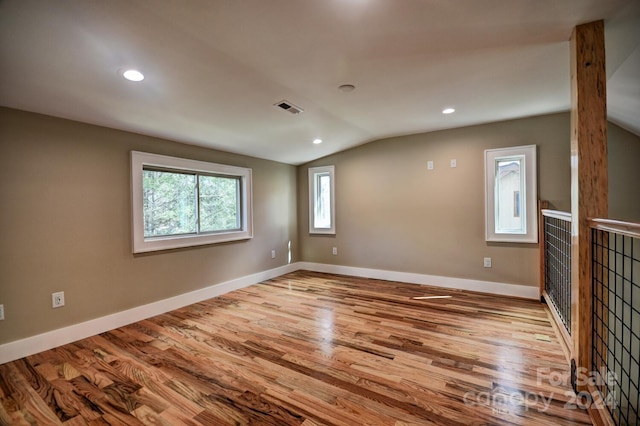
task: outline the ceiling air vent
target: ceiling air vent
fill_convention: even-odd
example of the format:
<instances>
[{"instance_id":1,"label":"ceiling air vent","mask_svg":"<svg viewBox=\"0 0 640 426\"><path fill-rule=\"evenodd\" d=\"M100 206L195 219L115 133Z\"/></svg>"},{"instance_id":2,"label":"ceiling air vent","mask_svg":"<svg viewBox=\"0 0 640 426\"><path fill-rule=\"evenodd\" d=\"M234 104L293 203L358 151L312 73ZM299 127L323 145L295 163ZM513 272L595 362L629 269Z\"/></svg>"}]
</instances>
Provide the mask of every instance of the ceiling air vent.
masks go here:
<instances>
[{"instance_id":1,"label":"ceiling air vent","mask_svg":"<svg viewBox=\"0 0 640 426\"><path fill-rule=\"evenodd\" d=\"M280 101L273 105L293 114L298 114L304 111L303 109L294 105L291 102L284 100Z\"/></svg>"}]
</instances>

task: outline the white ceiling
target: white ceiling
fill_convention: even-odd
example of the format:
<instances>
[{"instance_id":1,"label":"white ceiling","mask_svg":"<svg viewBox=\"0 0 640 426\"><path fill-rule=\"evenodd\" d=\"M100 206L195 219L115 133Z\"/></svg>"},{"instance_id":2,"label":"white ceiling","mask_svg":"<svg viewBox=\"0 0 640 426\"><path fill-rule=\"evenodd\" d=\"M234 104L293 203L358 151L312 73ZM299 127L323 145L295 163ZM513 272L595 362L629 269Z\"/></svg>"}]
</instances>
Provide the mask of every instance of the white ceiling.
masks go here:
<instances>
[{"instance_id":1,"label":"white ceiling","mask_svg":"<svg viewBox=\"0 0 640 426\"><path fill-rule=\"evenodd\" d=\"M609 119L640 135L640 0L193 0L175 1L143 0L5 0L0 3L0 105L16 108L293 164L299 164L379 138L569 110L569 38L574 25L604 18L607 31ZM119 72L134 67L145 73L145 81L136 84L123 79ZM304 113L294 116L272 105L285 99L304 109ZM348 94L336 89L347 82L357 88ZM440 110L453 105L458 112L444 116ZM325 140L320 146L311 143L316 137Z\"/></svg>"}]
</instances>

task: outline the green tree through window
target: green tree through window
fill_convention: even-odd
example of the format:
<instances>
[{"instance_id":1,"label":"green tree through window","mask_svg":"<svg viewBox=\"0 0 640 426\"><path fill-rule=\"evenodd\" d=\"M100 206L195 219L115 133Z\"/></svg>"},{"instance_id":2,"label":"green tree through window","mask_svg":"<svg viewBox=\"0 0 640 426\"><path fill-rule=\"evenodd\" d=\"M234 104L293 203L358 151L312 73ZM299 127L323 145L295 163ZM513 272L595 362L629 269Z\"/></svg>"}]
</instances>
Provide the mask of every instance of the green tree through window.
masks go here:
<instances>
[{"instance_id":1,"label":"green tree through window","mask_svg":"<svg viewBox=\"0 0 640 426\"><path fill-rule=\"evenodd\" d=\"M237 178L233 178L213 176L203 176L199 176L200 204L200 228L201 232L211 232L227 230L234 230L240 228L239 200L240 190L240 180Z\"/></svg>"},{"instance_id":2,"label":"green tree through window","mask_svg":"<svg viewBox=\"0 0 640 426\"><path fill-rule=\"evenodd\" d=\"M236 230L240 228L240 179L236 177L229 177L204 175L174 171L143 169L143 196L144 238Z\"/></svg>"}]
</instances>

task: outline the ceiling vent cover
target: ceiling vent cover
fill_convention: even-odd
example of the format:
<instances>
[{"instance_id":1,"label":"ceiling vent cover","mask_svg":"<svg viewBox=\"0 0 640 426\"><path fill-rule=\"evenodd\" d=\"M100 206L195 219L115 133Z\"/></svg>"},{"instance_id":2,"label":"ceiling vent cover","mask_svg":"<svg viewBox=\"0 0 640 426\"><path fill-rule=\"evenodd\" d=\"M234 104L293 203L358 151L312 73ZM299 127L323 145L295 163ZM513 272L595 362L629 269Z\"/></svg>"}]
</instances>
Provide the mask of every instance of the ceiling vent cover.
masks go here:
<instances>
[{"instance_id":1,"label":"ceiling vent cover","mask_svg":"<svg viewBox=\"0 0 640 426\"><path fill-rule=\"evenodd\" d=\"M299 107L294 105L290 102L286 100L282 100L282 101L275 103L274 106L278 107L290 113L295 115L300 113L304 111L303 109Z\"/></svg>"}]
</instances>

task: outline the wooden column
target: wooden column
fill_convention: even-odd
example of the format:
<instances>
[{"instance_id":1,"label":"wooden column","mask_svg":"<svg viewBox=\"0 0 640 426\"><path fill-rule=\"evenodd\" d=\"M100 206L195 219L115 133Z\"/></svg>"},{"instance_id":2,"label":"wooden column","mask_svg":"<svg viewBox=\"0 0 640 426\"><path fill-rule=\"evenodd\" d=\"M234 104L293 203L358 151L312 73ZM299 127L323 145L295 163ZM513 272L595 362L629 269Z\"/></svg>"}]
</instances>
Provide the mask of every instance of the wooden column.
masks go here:
<instances>
[{"instance_id":1,"label":"wooden column","mask_svg":"<svg viewBox=\"0 0 640 426\"><path fill-rule=\"evenodd\" d=\"M541 210L549 208L549 201L545 200L539 200L538 205L538 210L539 250L539 296L542 303L543 299L543 294L545 290L545 253L546 249L545 244L545 222L544 217Z\"/></svg>"},{"instance_id":2,"label":"wooden column","mask_svg":"<svg viewBox=\"0 0 640 426\"><path fill-rule=\"evenodd\" d=\"M608 218L608 191L606 93L606 79L604 33L604 22L600 20L575 27L571 39L571 171L572 217L572 329L573 351L576 367L591 370L592 320L591 246L591 233L587 222L588 218Z\"/></svg>"}]
</instances>

